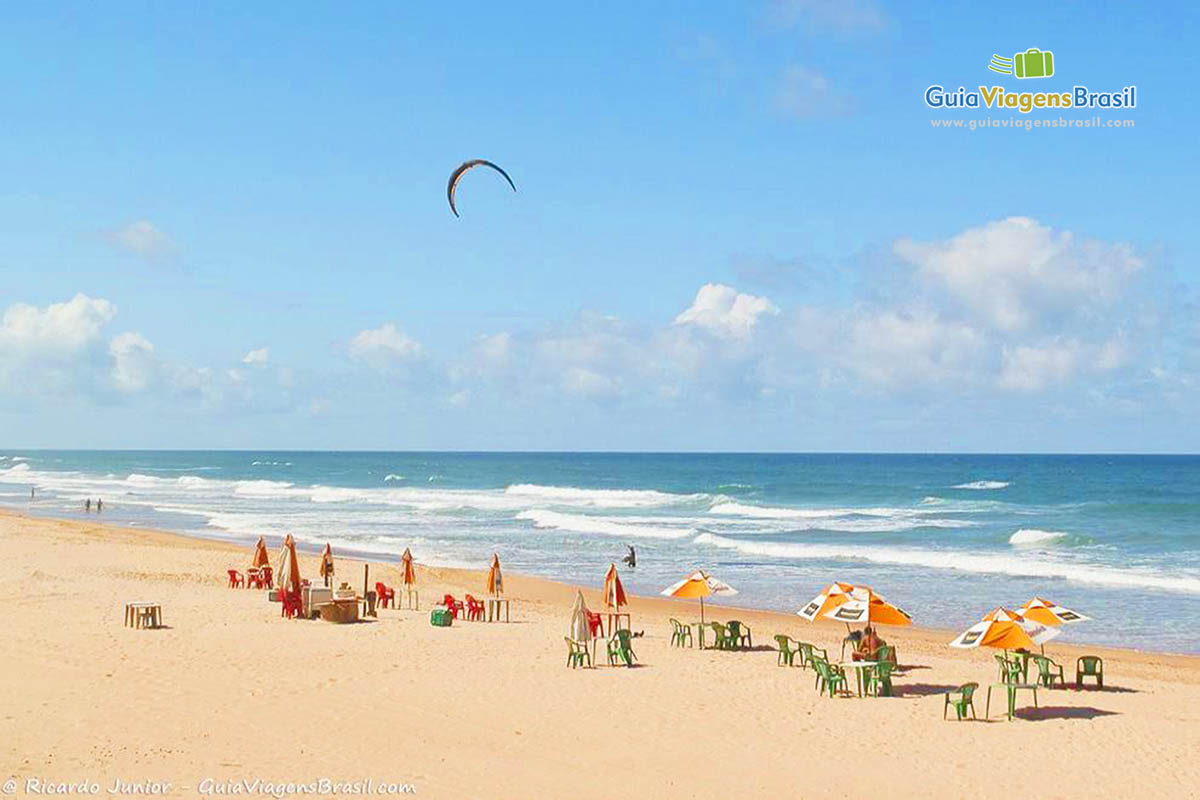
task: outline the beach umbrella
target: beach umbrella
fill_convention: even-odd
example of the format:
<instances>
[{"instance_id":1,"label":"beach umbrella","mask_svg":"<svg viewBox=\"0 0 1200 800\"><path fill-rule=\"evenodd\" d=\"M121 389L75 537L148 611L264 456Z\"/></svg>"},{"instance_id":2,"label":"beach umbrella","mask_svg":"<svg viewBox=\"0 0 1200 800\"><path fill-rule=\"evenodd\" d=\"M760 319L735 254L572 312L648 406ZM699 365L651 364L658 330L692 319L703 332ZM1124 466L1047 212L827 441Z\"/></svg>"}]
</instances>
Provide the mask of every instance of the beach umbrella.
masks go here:
<instances>
[{"instance_id":1,"label":"beach umbrella","mask_svg":"<svg viewBox=\"0 0 1200 800\"><path fill-rule=\"evenodd\" d=\"M1058 635L1058 630L1024 618L1016 612L999 607L989 612L977 623L950 642L951 647L963 649L986 647L1005 650L1030 649L1035 645L1040 645Z\"/></svg>"},{"instance_id":2,"label":"beach umbrella","mask_svg":"<svg viewBox=\"0 0 1200 800\"><path fill-rule=\"evenodd\" d=\"M487 593L493 596L498 596L503 594L503 581L499 557L494 552L492 562L487 577Z\"/></svg>"},{"instance_id":3,"label":"beach umbrella","mask_svg":"<svg viewBox=\"0 0 1200 800\"><path fill-rule=\"evenodd\" d=\"M603 593L605 606L617 610L627 604L627 598L616 567L615 563L611 563L605 577Z\"/></svg>"},{"instance_id":4,"label":"beach umbrella","mask_svg":"<svg viewBox=\"0 0 1200 800\"><path fill-rule=\"evenodd\" d=\"M289 533L285 538L280 554L279 565L275 572L278 577L280 591L284 594L292 592L299 592L301 583L298 560L295 547L295 541Z\"/></svg>"},{"instance_id":5,"label":"beach umbrella","mask_svg":"<svg viewBox=\"0 0 1200 800\"><path fill-rule=\"evenodd\" d=\"M713 595L727 596L739 593L733 587L717 579L710 576L702 570L697 570L682 580L664 589L661 594L665 596L682 599L691 598L698 598L700 602L701 625L704 621L704 598Z\"/></svg>"},{"instance_id":6,"label":"beach umbrella","mask_svg":"<svg viewBox=\"0 0 1200 800\"><path fill-rule=\"evenodd\" d=\"M402 570L402 585L409 586L415 585L416 579L413 558L409 549L406 548L401 558Z\"/></svg>"},{"instance_id":7,"label":"beach umbrella","mask_svg":"<svg viewBox=\"0 0 1200 800\"><path fill-rule=\"evenodd\" d=\"M269 565L269 556L266 545L265 538L260 536L256 544L254 555L252 561L252 568L258 568Z\"/></svg>"},{"instance_id":8,"label":"beach umbrella","mask_svg":"<svg viewBox=\"0 0 1200 800\"><path fill-rule=\"evenodd\" d=\"M570 637L578 642L586 642L592 637L588 620L588 610L581 590L577 592L577 596L572 609L570 624Z\"/></svg>"},{"instance_id":9,"label":"beach umbrella","mask_svg":"<svg viewBox=\"0 0 1200 800\"><path fill-rule=\"evenodd\" d=\"M911 616L901 609L888 602L869 587L855 585L849 593L848 599L824 612L823 617L845 622L848 626L853 623L905 626L912 624Z\"/></svg>"},{"instance_id":10,"label":"beach umbrella","mask_svg":"<svg viewBox=\"0 0 1200 800\"><path fill-rule=\"evenodd\" d=\"M334 566L331 545L327 543L321 557L321 561L319 573L324 580L327 586L334 574Z\"/></svg>"},{"instance_id":11,"label":"beach umbrella","mask_svg":"<svg viewBox=\"0 0 1200 800\"><path fill-rule=\"evenodd\" d=\"M1025 618L1049 627L1057 627L1075 622L1086 621L1090 618L1045 599L1036 596L1024 604L1019 611L1020 615Z\"/></svg>"},{"instance_id":12,"label":"beach umbrella","mask_svg":"<svg viewBox=\"0 0 1200 800\"><path fill-rule=\"evenodd\" d=\"M850 600L850 594L855 588L854 584L843 582L834 582L796 613L801 617L811 622L815 622L820 616Z\"/></svg>"}]
</instances>

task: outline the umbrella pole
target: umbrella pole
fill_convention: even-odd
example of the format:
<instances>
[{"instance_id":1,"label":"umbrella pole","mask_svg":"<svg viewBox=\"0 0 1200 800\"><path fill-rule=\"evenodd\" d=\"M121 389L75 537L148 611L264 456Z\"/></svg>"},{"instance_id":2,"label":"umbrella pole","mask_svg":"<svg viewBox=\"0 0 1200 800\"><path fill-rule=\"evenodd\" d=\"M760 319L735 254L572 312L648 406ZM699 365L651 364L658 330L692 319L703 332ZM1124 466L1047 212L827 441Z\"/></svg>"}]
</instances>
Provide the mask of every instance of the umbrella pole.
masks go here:
<instances>
[{"instance_id":1,"label":"umbrella pole","mask_svg":"<svg viewBox=\"0 0 1200 800\"><path fill-rule=\"evenodd\" d=\"M700 600L701 620L701 625L705 624L704 623L704 608L703 599L701 596Z\"/></svg>"}]
</instances>

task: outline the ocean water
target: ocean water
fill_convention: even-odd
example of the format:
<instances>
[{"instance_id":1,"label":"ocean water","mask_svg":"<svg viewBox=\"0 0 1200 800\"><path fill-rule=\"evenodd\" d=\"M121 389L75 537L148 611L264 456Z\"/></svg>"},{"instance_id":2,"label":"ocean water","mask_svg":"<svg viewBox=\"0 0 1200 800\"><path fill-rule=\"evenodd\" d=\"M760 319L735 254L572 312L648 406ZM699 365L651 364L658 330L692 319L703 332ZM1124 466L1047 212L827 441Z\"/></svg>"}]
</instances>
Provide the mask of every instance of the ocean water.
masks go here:
<instances>
[{"instance_id":1,"label":"ocean water","mask_svg":"<svg viewBox=\"0 0 1200 800\"><path fill-rule=\"evenodd\" d=\"M422 563L483 568L494 550L509 570L598 585L608 564L636 546L639 566L621 571L629 591L654 594L693 568L704 567L741 591L731 604L795 611L832 579L868 583L927 626L964 629L995 605L1017 606L1036 593L1094 618L1066 630L1062 640L1200 653L1200 456L618 454L0 451L0 503L46 515L82 516L84 498L104 498L104 520L246 542L266 534L273 550L285 532L313 550L330 541L337 552L395 558L408 546Z\"/></svg>"}]
</instances>

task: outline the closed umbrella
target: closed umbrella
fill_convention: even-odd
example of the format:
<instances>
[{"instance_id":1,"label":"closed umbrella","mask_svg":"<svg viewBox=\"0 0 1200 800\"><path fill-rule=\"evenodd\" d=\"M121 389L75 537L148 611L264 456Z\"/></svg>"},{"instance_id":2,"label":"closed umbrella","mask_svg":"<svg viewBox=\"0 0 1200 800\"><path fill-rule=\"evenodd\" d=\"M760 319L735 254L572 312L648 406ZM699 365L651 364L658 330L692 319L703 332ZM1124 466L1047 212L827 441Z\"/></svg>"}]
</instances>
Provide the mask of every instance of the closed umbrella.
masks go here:
<instances>
[{"instance_id":1,"label":"closed umbrella","mask_svg":"<svg viewBox=\"0 0 1200 800\"><path fill-rule=\"evenodd\" d=\"M704 598L712 595L725 596L734 595L738 593L733 587L709 575L704 570L697 570L682 580L664 589L661 594L665 596L677 598L698 598L700 602L701 624L704 624Z\"/></svg>"},{"instance_id":2,"label":"closed umbrella","mask_svg":"<svg viewBox=\"0 0 1200 800\"><path fill-rule=\"evenodd\" d=\"M298 560L295 547L295 541L289 533L285 538L279 557L279 565L276 571L279 579L279 587L282 594L299 593L301 582Z\"/></svg>"},{"instance_id":3,"label":"closed umbrella","mask_svg":"<svg viewBox=\"0 0 1200 800\"><path fill-rule=\"evenodd\" d=\"M578 591L572 610L570 625L570 637L578 642L587 642L591 637L590 627L588 621L588 610L582 592Z\"/></svg>"},{"instance_id":4,"label":"closed umbrella","mask_svg":"<svg viewBox=\"0 0 1200 800\"><path fill-rule=\"evenodd\" d=\"M252 561L252 568L259 568L269 565L269 556L264 537L260 537L256 544L254 555Z\"/></svg>"},{"instance_id":5,"label":"closed umbrella","mask_svg":"<svg viewBox=\"0 0 1200 800\"><path fill-rule=\"evenodd\" d=\"M416 577L412 555L409 548L406 548L401 558L402 570L402 584L407 587L415 586L416 581Z\"/></svg>"},{"instance_id":6,"label":"closed umbrella","mask_svg":"<svg viewBox=\"0 0 1200 800\"><path fill-rule=\"evenodd\" d=\"M606 607L619 611L621 607L627 604L627 598L616 567L615 563L611 563L604 580L604 603Z\"/></svg>"},{"instance_id":7,"label":"closed umbrella","mask_svg":"<svg viewBox=\"0 0 1200 800\"><path fill-rule=\"evenodd\" d=\"M494 553L492 561L487 577L487 594L497 597L503 594L503 579L501 571L500 561L498 555Z\"/></svg>"}]
</instances>

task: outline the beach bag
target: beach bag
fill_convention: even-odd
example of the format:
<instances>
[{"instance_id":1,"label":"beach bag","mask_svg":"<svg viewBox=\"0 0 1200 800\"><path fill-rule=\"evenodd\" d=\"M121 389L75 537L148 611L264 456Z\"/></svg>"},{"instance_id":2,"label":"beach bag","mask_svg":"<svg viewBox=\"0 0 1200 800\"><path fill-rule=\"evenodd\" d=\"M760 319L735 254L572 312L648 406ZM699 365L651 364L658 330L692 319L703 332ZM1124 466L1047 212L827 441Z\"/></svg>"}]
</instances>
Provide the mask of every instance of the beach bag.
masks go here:
<instances>
[{"instance_id":1,"label":"beach bag","mask_svg":"<svg viewBox=\"0 0 1200 800\"><path fill-rule=\"evenodd\" d=\"M449 627L452 623L453 617L449 609L442 607L438 607L431 610L430 621L432 626L439 627Z\"/></svg>"}]
</instances>

